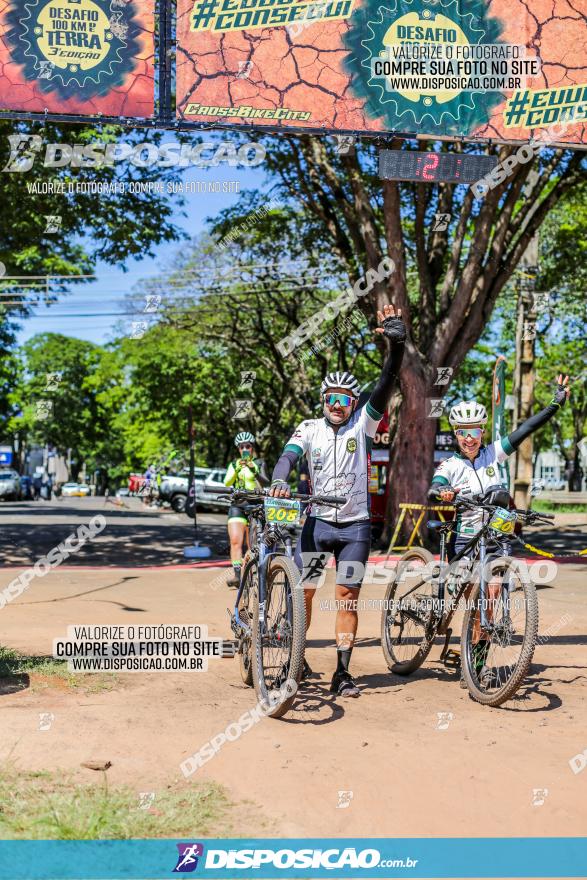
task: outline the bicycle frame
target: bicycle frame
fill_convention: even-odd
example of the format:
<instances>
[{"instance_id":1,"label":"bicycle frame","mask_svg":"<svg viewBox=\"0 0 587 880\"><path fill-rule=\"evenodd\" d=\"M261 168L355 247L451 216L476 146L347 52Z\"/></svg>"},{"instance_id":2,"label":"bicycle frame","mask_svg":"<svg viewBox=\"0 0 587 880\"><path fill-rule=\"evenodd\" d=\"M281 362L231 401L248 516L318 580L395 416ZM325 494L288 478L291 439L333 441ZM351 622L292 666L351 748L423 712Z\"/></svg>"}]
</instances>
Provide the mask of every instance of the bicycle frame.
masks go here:
<instances>
[{"instance_id":1,"label":"bicycle frame","mask_svg":"<svg viewBox=\"0 0 587 880\"><path fill-rule=\"evenodd\" d=\"M480 585L480 624L483 629L490 630L492 625L487 616L487 581L485 575L485 565L487 558L487 537L491 527L487 524L451 559L451 565L462 559L478 547L478 559L481 564ZM436 626L437 631L441 634L448 628L459 602L469 586L469 582L464 582L456 594L451 596L452 606L445 610L445 591L446 581L444 565L447 561L446 546L446 534L443 530L441 534L439 561L438 594L440 613ZM509 615L509 585L502 584L506 601L504 605L506 615ZM427 581L421 580L402 597L402 602L413 592L421 587Z\"/></svg>"},{"instance_id":2,"label":"bicycle frame","mask_svg":"<svg viewBox=\"0 0 587 880\"><path fill-rule=\"evenodd\" d=\"M281 542L285 547L285 554L293 559L292 540L291 535L285 533L278 526L272 526L267 530L262 507L250 513L250 517L255 517L258 521L258 530L257 547L250 547L253 555L251 562L256 561L258 576L259 602L259 619L263 629L265 620L266 591L268 567L272 556L282 555L282 550L277 548ZM251 627L242 621L238 612L238 607L243 593L245 581L245 570L243 572L235 601L233 617L234 621L243 631L247 635L251 635Z\"/></svg>"}]
</instances>

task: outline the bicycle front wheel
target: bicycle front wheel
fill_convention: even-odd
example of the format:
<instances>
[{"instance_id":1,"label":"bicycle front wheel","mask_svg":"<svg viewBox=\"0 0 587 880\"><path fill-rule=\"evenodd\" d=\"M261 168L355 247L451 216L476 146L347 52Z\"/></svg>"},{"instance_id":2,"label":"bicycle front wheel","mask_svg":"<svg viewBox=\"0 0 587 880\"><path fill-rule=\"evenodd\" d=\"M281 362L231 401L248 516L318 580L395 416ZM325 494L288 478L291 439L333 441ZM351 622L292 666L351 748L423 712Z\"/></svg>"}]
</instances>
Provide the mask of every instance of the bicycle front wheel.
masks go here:
<instances>
[{"instance_id":1,"label":"bicycle front wheel","mask_svg":"<svg viewBox=\"0 0 587 880\"><path fill-rule=\"evenodd\" d=\"M243 589L238 608L239 617L249 630L241 636L239 648L239 659L241 678L248 687L253 687L253 670L251 640L253 617L254 594L257 582L257 570L256 563L248 552L244 560L243 571Z\"/></svg>"},{"instance_id":2,"label":"bicycle front wheel","mask_svg":"<svg viewBox=\"0 0 587 880\"><path fill-rule=\"evenodd\" d=\"M293 704L302 673L306 635L306 620L303 588L299 587L300 573L292 560L285 556L275 556L268 565L265 607L260 609L258 588L254 592L253 615L253 676L256 694L265 714L274 718L282 717Z\"/></svg>"},{"instance_id":3,"label":"bicycle front wheel","mask_svg":"<svg viewBox=\"0 0 587 880\"><path fill-rule=\"evenodd\" d=\"M397 675L407 676L420 667L430 652L435 637L435 603L437 591L430 566L434 556L422 548L409 549L402 557L393 580L389 583L382 612L381 627L381 640L384 656L389 669Z\"/></svg>"},{"instance_id":4,"label":"bicycle front wheel","mask_svg":"<svg viewBox=\"0 0 587 880\"><path fill-rule=\"evenodd\" d=\"M516 692L529 671L534 651L538 629L538 602L536 589L527 574L522 573L518 561L510 557L503 557L487 563L485 598L481 600L479 583L473 588L464 617L461 636L461 658L464 678L472 698L483 704L495 707L500 706ZM482 628L481 605L485 607L487 629Z\"/></svg>"}]
</instances>

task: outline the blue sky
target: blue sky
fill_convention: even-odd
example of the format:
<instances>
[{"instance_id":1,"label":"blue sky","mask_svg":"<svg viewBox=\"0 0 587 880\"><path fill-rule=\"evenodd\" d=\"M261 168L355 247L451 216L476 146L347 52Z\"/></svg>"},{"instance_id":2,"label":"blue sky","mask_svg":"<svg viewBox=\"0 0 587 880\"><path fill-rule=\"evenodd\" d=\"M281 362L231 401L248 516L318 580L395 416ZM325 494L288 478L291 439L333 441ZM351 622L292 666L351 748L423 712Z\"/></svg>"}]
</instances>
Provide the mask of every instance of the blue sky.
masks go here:
<instances>
[{"instance_id":1,"label":"blue sky","mask_svg":"<svg viewBox=\"0 0 587 880\"><path fill-rule=\"evenodd\" d=\"M112 313L124 311L124 298L140 280L158 275L183 244L174 242L163 244L156 249L154 257L129 261L126 273L121 268L99 262L96 269L96 281L72 286L72 292L50 307L39 307L33 316L23 321L17 339L20 344L40 332L55 332L100 344L110 341L115 335L114 327L124 318ZM186 193L184 206L174 214L173 221L192 237L204 231L206 218L235 203L239 197L238 192L219 192L215 193ZM263 186L266 178L261 166L254 168L233 167L226 163L208 170L201 168L187 168L181 174L182 181L238 181L241 193L244 189ZM181 217L181 209L187 214Z\"/></svg>"}]
</instances>

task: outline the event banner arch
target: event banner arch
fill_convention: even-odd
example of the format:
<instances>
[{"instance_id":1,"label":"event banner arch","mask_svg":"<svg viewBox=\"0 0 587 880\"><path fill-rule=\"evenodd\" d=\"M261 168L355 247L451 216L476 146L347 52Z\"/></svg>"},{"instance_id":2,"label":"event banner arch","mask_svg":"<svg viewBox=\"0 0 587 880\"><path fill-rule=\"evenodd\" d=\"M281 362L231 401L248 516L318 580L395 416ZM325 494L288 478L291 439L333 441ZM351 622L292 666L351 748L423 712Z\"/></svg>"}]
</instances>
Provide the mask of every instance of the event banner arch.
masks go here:
<instances>
[{"instance_id":1,"label":"event banner arch","mask_svg":"<svg viewBox=\"0 0 587 880\"><path fill-rule=\"evenodd\" d=\"M0 0L0 109L28 113L77 114L82 116L131 117L152 117L154 112L154 17L153 0Z\"/></svg>"},{"instance_id":2,"label":"event banner arch","mask_svg":"<svg viewBox=\"0 0 587 880\"><path fill-rule=\"evenodd\" d=\"M513 142L526 141L540 132L551 131L551 142L587 145L587 24L584 1L551 0L341 0L178 0L177 113L181 119L194 122L239 123L362 133L392 132Z\"/></svg>"}]
</instances>

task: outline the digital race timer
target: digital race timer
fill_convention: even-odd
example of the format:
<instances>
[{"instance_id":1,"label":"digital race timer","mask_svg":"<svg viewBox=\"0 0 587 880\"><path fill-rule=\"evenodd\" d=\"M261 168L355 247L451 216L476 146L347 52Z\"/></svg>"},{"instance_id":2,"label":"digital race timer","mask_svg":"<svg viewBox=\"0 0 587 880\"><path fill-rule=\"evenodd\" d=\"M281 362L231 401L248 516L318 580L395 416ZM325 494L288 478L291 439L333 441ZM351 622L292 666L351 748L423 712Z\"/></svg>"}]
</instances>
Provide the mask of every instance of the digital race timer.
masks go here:
<instances>
[{"instance_id":1,"label":"digital race timer","mask_svg":"<svg viewBox=\"0 0 587 880\"><path fill-rule=\"evenodd\" d=\"M477 182L494 168L498 161L496 156L447 152L430 152L382 149L379 155L379 176L384 179L426 182L449 182L469 184Z\"/></svg>"}]
</instances>

